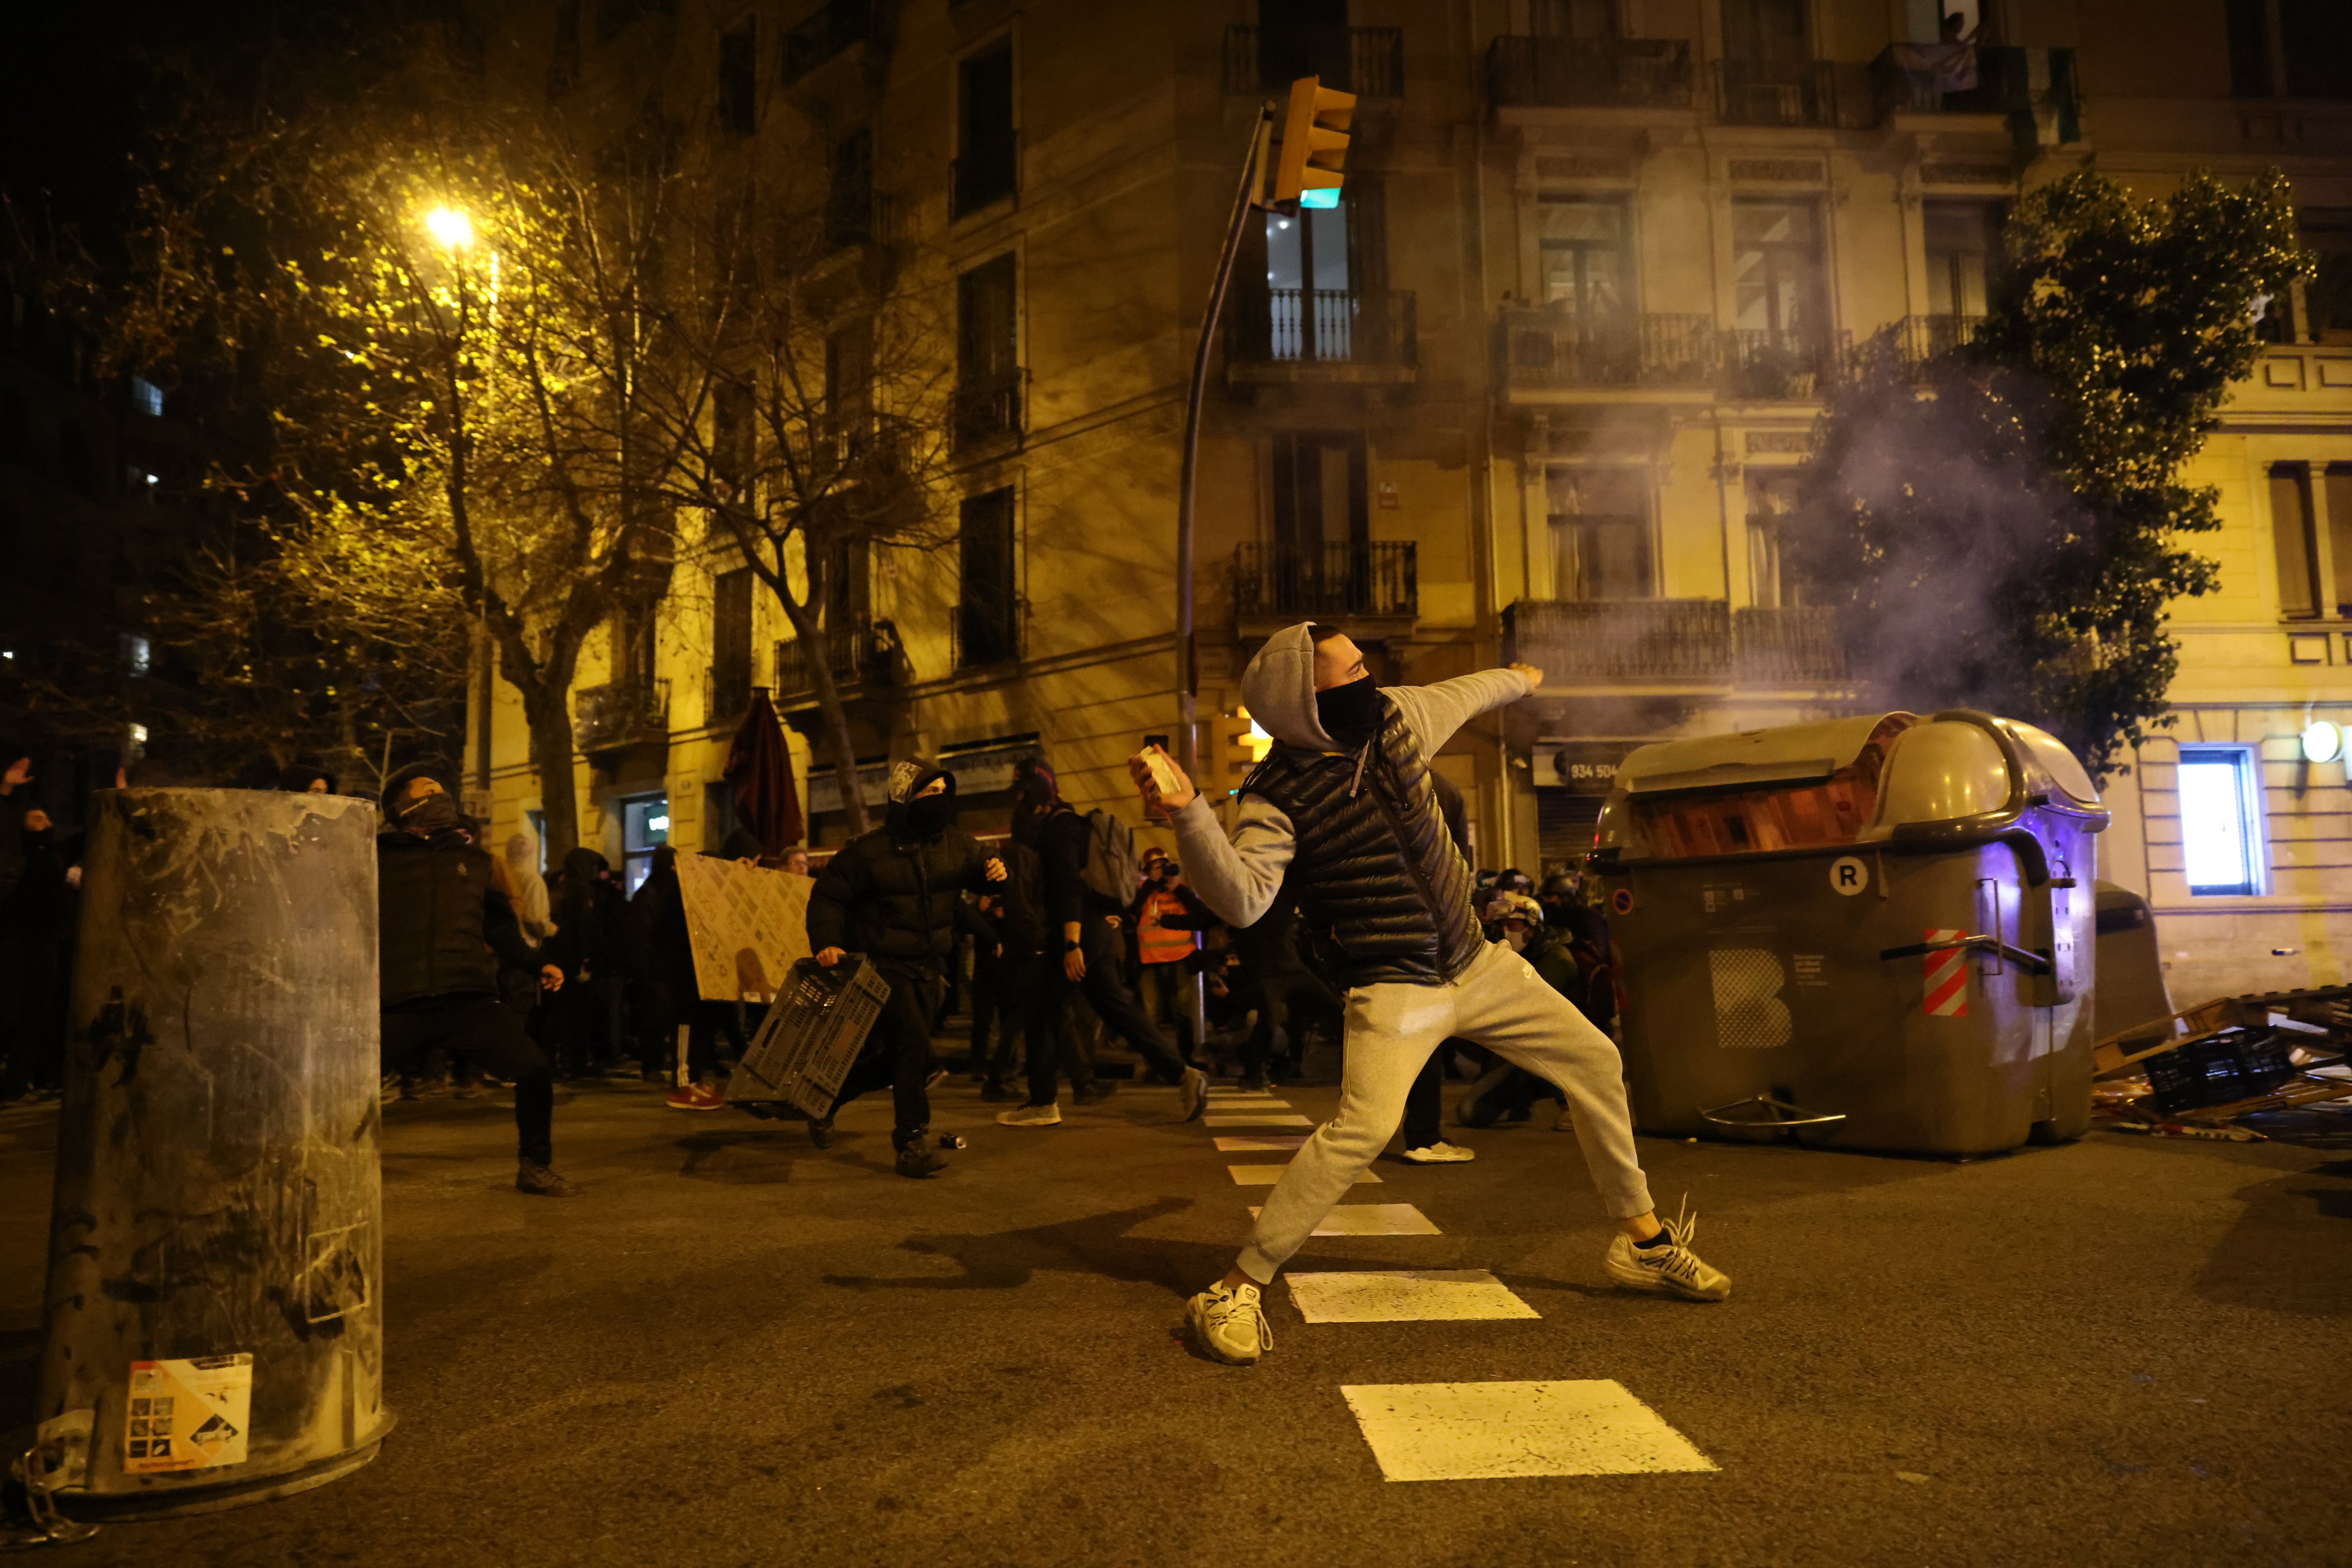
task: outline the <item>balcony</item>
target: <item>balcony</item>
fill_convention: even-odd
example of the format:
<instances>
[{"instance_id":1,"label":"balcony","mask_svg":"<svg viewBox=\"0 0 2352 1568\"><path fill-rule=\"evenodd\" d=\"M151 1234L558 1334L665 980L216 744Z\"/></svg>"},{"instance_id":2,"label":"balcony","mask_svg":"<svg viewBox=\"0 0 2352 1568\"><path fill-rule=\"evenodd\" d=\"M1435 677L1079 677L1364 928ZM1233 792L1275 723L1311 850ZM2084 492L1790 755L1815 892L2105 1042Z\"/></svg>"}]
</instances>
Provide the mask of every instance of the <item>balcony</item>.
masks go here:
<instances>
[{"instance_id":1,"label":"balcony","mask_svg":"<svg viewBox=\"0 0 2352 1568\"><path fill-rule=\"evenodd\" d=\"M1717 120L1724 124L1765 126L1833 127L1838 122L1834 63L1825 60L1783 62L1726 58L1712 63Z\"/></svg>"},{"instance_id":2,"label":"balcony","mask_svg":"<svg viewBox=\"0 0 2352 1568\"><path fill-rule=\"evenodd\" d=\"M895 679L898 643L895 626L889 621L857 617L837 630L820 633L818 639L838 694L845 698L856 697L870 687L887 686ZM797 638L780 640L774 646L775 693L779 704L804 703L814 700L815 678L808 646Z\"/></svg>"},{"instance_id":3,"label":"balcony","mask_svg":"<svg viewBox=\"0 0 2352 1568\"><path fill-rule=\"evenodd\" d=\"M1964 314L1929 314L1906 317L1897 325L1897 346L1905 361L1916 366L1952 353L1972 341L1984 323L1984 316Z\"/></svg>"},{"instance_id":4,"label":"balcony","mask_svg":"<svg viewBox=\"0 0 2352 1568\"><path fill-rule=\"evenodd\" d=\"M951 219L961 219L1018 195L1020 142L1017 133L1008 133L967 148L952 161L950 172Z\"/></svg>"},{"instance_id":5,"label":"balcony","mask_svg":"<svg viewBox=\"0 0 2352 1568\"><path fill-rule=\"evenodd\" d=\"M1401 290L1371 292L1349 289L1275 289L1260 288L1245 291L1239 300L1228 342L1228 382L1289 382L1309 380L1406 383L1417 377L1417 321L1414 294Z\"/></svg>"},{"instance_id":6,"label":"balcony","mask_svg":"<svg viewBox=\"0 0 2352 1568\"><path fill-rule=\"evenodd\" d=\"M1748 607L1738 609L1733 615L1734 677L1740 684L1803 685L1843 682L1850 674L1834 610L1825 606Z\"/></svg>"},{"instance_id":7,"label":"balcony","mask_svg":"<svg viewBox=\"0 0 2352 1568\"><path fill-rule=\"evenodd\" d=\"M1418 610L1415 546L1412 542L1339 542L1314 546L1244 543L1235 550L1234 578L1236 630L1242 636L1263 635L1306 619L1362 626L1368 636L1409 630Z\"/></svg>"},{"instance_id":8,"label":"balcony","mask_svg":"<svg viewBox=\"0 0 2352 1568\"><path fill-rule=\"evenodd\" d=\"M1711 317L1696 314L1629 314L1597 318L1571 315L1558 310L1506 310L1498 323L1500 377L1512 391L1640 387L1711 389L1717 374L1717 332Z\"/></svg>"},{"instance_id":9,"label":"balcony","mask_svg":"<svg viewBox=\"0 0 2352 1568\"><path fill-rule=\"evenodd\" d=\"M1587 108L1591 107L1688 108L1694 100L1689 44L1685 39L1584 38L1505 36L1496 38L1486 56L1487 91L1496 109Z\"/></svg>"},{"instance_id":10,"label":"balcony","mask_svg":"<svg viewBox=\"0 0 2352 1568\"><path fill-rule=\"evenodd\" d=\"M1232 25L1225 29L1223 81L1227 94L1286 93L1296 77L1316 74L1325 87L1354 93L1360 100L1398 98L1403 94L1402 35L1401 28L1337 26L1265 29L1253 25Z\"/></svg>"},{"instance_id":11,"label":"balcony","mask_svg":"<svg viewBox=\"0 0 2352 1568\"><path fill-rule=\"evenodd\" d=\"M2073 49L1906 44L1891 46L1872 61L1870 71L1876 109L1882 122L1901 115L2000 117L2011 142L2021 150L2080 141L2079 104Z\"/></svg>"},{"instance_id":12,"label":"balcony","mask_svg":"<svg viewBox=\"0 0 2352 1568\"><path fill-rule=\"evenodd\" d=\"M1022 658L1025 604L1016 598L995 603L967 602L957 605L951 622L951 668L959 672L1015 663Z\"/></svg>"},{"instance_id":13,"label":"balcony","mask_svg":"<svg viewBox=\"0 0 2352 1568\"><path fill-rule=\"evenodd\" d=\"M1833 610L1826 607L1744 608L1732 612L1725 602L1707 598L1604 601L1522 600L1507 608L1504 618L1506 658L1533 664L1545 671L1548 685L1610 684L1722 687L1729 684L1818 685L1841 683L1850 678Z\"/></svg>"},{"instance_id":14,"label":"balcony","mask_svg":"<svg viewBox=\"0 0 2352 1568\"><path fill-rule=\"evenodd\" d=\"M1740 401L1815 401L1840 379L1851 353L1850 333L1782 329L1730 329L1720 334L1727 395Z\"/></svg>"},{"instance_id":15,"label":"balcony","mask_svg":"<svg viewBox=\"0 0 2352 1568\"><path fill-rule=\"evenodd\" d=\"M857 45L877 43L884 37L874 0L827 0L811 16L783 35L781 56L781 84L789 87Z\"/></svg>"},{"instance_id":16,"label":"balcony","mask_svg":"<svg viewBox=\"0 0 2352 1568\"><path fill-rule=\"evenodd\" d=\"M1731 666L1731 621L1727 603L1711 599L1654 599L1607 601L1522 600L1505 610L1506 659L1530 663L1544 670L1548 683L1624 682L1720 685L1729 681Z\"/></svg>"},{"instance_id":17,"label":"balcony","mask_svg":"<svg viewBox=\"0 0 2352 1568\"><path fill-rule=\"evenodd\" d=\"M613 752L643 743L666 743L668 736L667 680L614 682L575 691L575 743L583 753Z\"/></svg>"},{"instance_id":18,"label":"balcony","mask_svg":"<svg viewBox=\"0 0 2352 1568\"><path fill-rule=\"evenodd\" d=\"M950 430L953 449L959 456L996 445L1018 442L1022 435L1026 372L1019 368L989 377L959 382L951 396Z\"/></svg>"}]
</instances>

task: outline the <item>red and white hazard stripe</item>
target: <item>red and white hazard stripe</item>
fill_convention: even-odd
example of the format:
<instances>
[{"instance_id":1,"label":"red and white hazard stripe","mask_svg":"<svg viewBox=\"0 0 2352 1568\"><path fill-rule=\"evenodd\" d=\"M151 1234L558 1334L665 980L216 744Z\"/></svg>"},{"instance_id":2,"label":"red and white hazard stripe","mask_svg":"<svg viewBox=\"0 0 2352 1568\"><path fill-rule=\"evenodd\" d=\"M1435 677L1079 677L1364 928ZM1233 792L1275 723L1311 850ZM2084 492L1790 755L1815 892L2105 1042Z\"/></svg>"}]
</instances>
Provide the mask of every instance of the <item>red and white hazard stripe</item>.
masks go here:
<instances>
[{"instance_id":1,"label":"red and white hazard stripe","mask_svg":"<svg viewBox=\"0 0 2352 1568\"><path fill-rule=\"evenodd\" d=\"M1962 1017L1967 1016L1968 966L1969 949L1955 948L1928 953L1923 959L1925 974L1925 1012L1930 1016ZM1924 933L1928 943L1958 940L1966 933L1958 929L1929 929Z\"/></svg>"}]
</instances>

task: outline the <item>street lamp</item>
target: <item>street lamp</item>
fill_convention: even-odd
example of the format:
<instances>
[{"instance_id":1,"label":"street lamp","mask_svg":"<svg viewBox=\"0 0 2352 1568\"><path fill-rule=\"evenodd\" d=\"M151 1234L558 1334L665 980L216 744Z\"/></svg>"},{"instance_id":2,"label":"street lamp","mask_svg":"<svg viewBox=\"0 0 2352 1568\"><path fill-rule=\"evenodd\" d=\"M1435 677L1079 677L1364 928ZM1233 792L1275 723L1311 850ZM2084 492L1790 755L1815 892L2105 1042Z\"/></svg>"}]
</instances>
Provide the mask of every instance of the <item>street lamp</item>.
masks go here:
<instances>
[{"instance_id":1,"label":"street lamp","mask_svg":"<svg viewBox=\"0 0 2352 1568\"><path fill-rule=\"evenodd\" d=\"M469 247L474 238L470 219L465 212L444 205L436 208L425 216L425 226L436 242L446 248L455 250Z\"/></svg>"}]
</instances>

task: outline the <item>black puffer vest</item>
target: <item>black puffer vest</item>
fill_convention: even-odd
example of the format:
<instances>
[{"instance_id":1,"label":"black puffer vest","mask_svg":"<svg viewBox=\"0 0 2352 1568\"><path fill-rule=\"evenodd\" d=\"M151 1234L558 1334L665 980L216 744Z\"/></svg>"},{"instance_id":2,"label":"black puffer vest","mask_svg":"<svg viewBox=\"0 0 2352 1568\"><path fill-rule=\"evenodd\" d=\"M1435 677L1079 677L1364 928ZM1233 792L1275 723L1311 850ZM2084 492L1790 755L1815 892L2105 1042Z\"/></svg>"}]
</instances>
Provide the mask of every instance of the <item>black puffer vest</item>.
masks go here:
<instances>
[{"instance_id":1,"label":"black puffer vest","mask_svg":"<svg viewBox=\"0 0 2352 1568\"><path fill-rule=\"evenodd\" d=\"M1285 887L1297 900L1300 951L1308 965L1335 990L1380 983L1440 984L1459 976L1479 954L1485 941L1471 907L1472 875L1447 830L1436 801L1432 773L1397 709L1387 703L1385 721L1369 752L1323 753L1279 744L1247 779L1242 793L1257 795L1285 813L1293 826L1297 844Z\"/></svg>"}]
</instances>

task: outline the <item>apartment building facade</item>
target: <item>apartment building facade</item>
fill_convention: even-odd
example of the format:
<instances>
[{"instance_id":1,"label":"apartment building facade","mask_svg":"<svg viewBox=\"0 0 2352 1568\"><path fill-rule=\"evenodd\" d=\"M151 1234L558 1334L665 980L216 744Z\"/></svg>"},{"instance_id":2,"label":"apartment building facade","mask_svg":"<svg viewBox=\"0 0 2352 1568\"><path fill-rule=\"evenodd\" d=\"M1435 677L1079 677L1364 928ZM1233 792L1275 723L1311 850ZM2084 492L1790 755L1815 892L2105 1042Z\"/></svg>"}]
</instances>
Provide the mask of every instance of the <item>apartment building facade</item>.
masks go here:
<instances>
[{"instance_id":1,"label":"apartment building facade","mask_svg":"<svg viewBox=\"0 0 2352 1568\"><path fill-rule=\"evenodd\" d=\"M1548 670L1542 696L1457 737L1440 764L1466 790L1483 864L1538 867L1578 853L1618 759L1643 742L1844 712L1867 699L1819 606L1780 559L1779 532L1825 390L1857 342L1885 328L1922 354L1971 330L2007 204L2084 159L2149 194L2192 170L2288 172L2309 243L2337 258L2352 244L2352 107L2313 62L2338 24L2310 0L1960 5L1959 44L1915 0L1244 0L1183 7L1039 0L861 0L719 6L603 1L552 7L551 51L579 73L635 73L719 94L737 132L825 147L846 249L901 247L938 301L957 385L953 462L936 499L954 542L849 562L825 640L846 685L869 796L888 758L920 750L955 763L974 825L1000 822L1013 758L1044 750L1073 799L1133 812L1122 759L1176 721L1175 511L1185 377L1241 159L1261 101L1310 71L1359 95L1346 193L1336 209L1251 216L1202 423L1197 649L1204 782L1230 789L1254 754L1237 676L1268 631L1307 617L1345 626L1389 680L1422 681L1516 658ZM2351 714L2352 301L2337 261L2265 323L2273 342L2197 466L2222 493L2222 593L2179 606L2181 724L2113 785L2105 873L2150 894L2179 961L2177 992L2337 978L2352 931L2352 846L2342 761L2301 761L2305 730ZM718 768L751 687L767 686L788 718L817 844L843 832L835 782L810 763L809 663L742 564L715 538L688 549L649 633L593 648L576 695L584 838L635 864L659 840L711 847L729 824ZM500 833L536 806L519 706L483 668L467 783Z\"/></svg>"}]
</instances>

